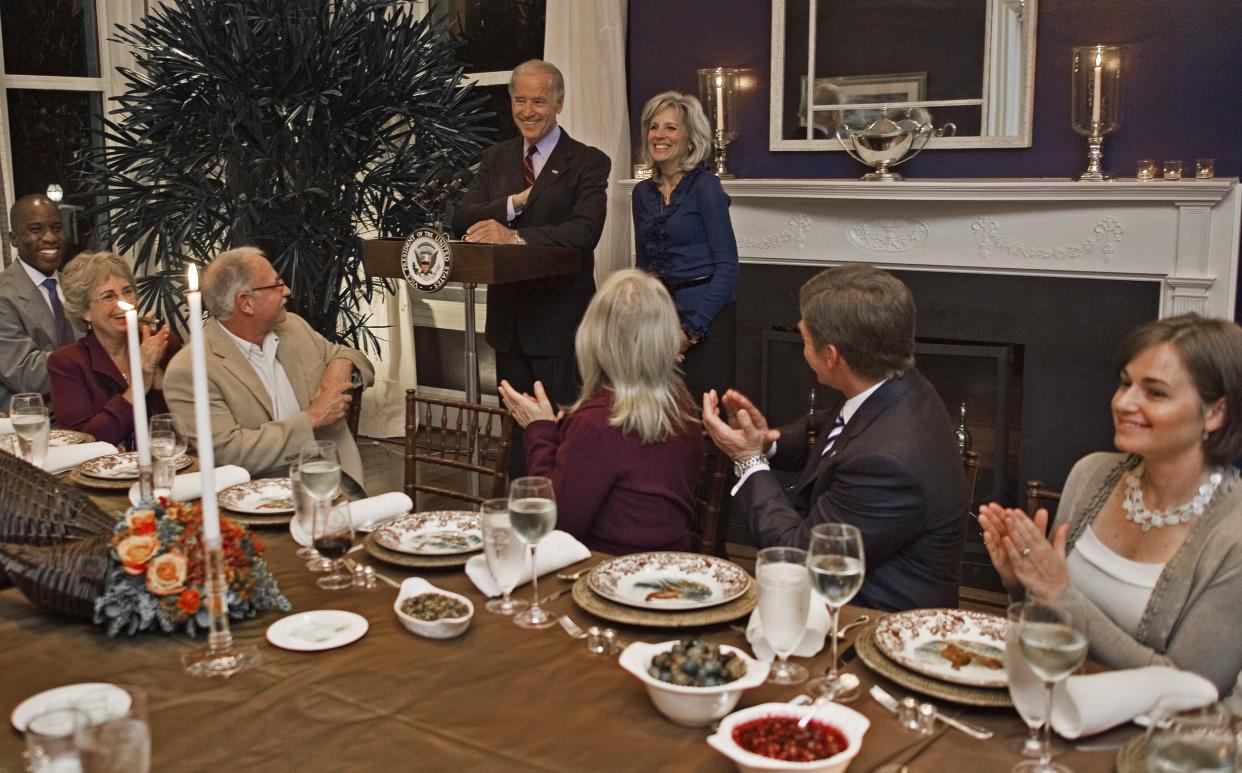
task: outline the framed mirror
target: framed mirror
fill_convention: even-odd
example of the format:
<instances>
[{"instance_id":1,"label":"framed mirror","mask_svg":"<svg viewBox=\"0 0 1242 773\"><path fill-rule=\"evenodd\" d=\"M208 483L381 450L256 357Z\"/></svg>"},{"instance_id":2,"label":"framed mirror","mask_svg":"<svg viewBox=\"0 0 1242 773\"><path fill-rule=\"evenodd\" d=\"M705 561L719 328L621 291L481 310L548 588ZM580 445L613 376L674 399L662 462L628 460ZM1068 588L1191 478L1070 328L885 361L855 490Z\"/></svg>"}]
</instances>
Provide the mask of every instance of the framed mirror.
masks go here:
<instances>
[{"instance_id":1,"label":"framed mirror","mask_svg":"<svg viewBox=\"0 0 1242 773\"><path fill-rule=\"evenodd\" d=\"M1030 146L1037 0L772 0L772 34L770 150L842 150L834 132L841 124L860 129L884 114L895 120L906 117L938 127L951 122L957 130L953 137L933 137L927 148L997 148Z\"/></svg>"}]
</instances>

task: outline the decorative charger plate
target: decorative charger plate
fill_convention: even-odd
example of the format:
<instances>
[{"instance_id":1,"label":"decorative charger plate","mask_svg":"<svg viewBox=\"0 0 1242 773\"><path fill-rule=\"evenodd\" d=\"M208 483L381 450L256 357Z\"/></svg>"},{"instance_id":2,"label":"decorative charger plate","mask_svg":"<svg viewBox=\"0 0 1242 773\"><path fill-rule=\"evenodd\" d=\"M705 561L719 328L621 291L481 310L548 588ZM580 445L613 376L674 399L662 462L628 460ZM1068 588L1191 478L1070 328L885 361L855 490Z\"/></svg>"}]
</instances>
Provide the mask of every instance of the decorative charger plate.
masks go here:
<instances>
[{"instance_id":1,"label":"decorative charger plate","mask_svg":"<svg viewBox=\"0 0 1242 773\"><path fill-rule=\"evenodd\" d=\"M87 433L72 430L60 429L51 429L49 435L49 447L60 447L93 442L97 439L94 436ZM15 433L7 433L5 436L15 435Z\"/></svg>"},{"instance_id":2,"label":"decorative charger plate","mask_svg":"<svg viewBox=\"0 0 1242 773\"><path fill-rule=\"evenodd\" d=\"M137 452L125 452L98 457L85 461L76 468L80 476L112 481L124 480L133 481L138 479ZM179 472L190 466L194 461L194 457L184 454L175 459L175 469Z\"/></svg>"},{"instance_id":3,"label":"decorative charger plate","mask_svg":"<svg viewBox=\"0 0 1242 773\"><path fill-rule=\"evenodd\" d=\"M1004 618L964 609L918 609L883 616L876 624L875 643L888 658L915 672L952 683L984 688L1005 688L1007 684L1005 665L1005 636L1008 622Z\"/></svg>"},{"instance_id":4,"label":"decorative charger plate","mask_svg":"<svg viewBox=\"0 0 1242 773\"><path fill-rule=\"evenodd\" d=\"M219 493L218 500L220 505L235 512L256 515L289 515L295 511L289 477L254 480L228 487Z\"/></svg>"},{"instance_id":5,"label":"decorative charger plate","mask_svg":"<svg viewBox=\"0 0 1242 773\"><path fill-rule=\"evenodd\" d=\"M743 596L753 583L750 575L742 568L724 559L709 555L677 552L649 552L618 557L598 564L588 575L589 587L599 596L618 603L649 610L694 610L719 605Z\"/></svg>"},{"instance_id":6,"label":"decorative charger plate","mask_svg":"<svg viewBox=\"0 0 1242 773\"><path fill-rule=\"evenodd\" d=\"M441 556L476 552L483 548L480 520L478 514L470 511L427 511L407 514L388 522L374 530L376 542L386 549L400 553L419 556Z\"/></svg>"},{"instance_id":7,"label":"decorative charger plate","mask_svg":"<svg viewBox=\"0 0 1242 773\"><path fill-rule=\"evenodd\" d=\"M887 657L875 643L875 633L878 623L863 628L855 638L855 646L859 659L873 671L899 685L931 697L966 705L986 707L1012 707L1012 700L1007 689L985 688L953 684L912 671Z\"/></svg>"},{"instance_id":8,"label":"decorative charger plate","mask_svg":"<svg viewBox=\"0 0 1242 773\"><path fill-rule=\"evenodd\" d=\"M474 553L463 553L444 555L413 555L392 550L383 546L377 541L378 531L373 531L365 536L363 543L364 549L367 554L379 560L401 567L427 569L463 567Z\"/></svg>"},{"instance_id":9,"label":"decorative charger plate","mask_svg":"<svg viewBox=\"0 0 1242 773\"><path fill-rule=\"evenodd\" d=\"M706 608L676 611L658 611L640 608L615 602L601 596L592 590L589 583L589 575L584 575L575 582L572 589L572 596L576 604L585 611L603 619L618 623L661 628L692 628L725 623L747 615L755 608L758 597L757 585L751 582L741 596L727 602Z\"/></svg>"}]
</instances>

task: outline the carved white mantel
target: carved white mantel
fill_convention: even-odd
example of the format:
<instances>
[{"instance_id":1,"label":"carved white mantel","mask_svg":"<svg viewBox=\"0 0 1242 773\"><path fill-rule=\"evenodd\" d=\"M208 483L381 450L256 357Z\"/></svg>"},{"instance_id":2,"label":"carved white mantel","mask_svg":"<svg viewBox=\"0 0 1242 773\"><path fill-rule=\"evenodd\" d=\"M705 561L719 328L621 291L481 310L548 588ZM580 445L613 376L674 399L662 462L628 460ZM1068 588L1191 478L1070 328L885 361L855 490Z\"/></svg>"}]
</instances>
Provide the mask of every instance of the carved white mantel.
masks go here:
<instances>
[{"instance_id":1,"label":"carved white mantel","mask_svg":"<svg viewBox=\"0 0 1242 773\"><path fill-rule=\"evenodd\" d=\"M1163 316L1190 311L1232 318L1235 306L1242 199L1238 195L1237 178L1205 180L1085 183L1059 179L925 180L882 183L838 180L735 179L723 183L732 200L731 214L742 263L805 266L861 261L897 269L1159 281L1163 288L1159 312ZM621 181L616 195L629 196L636 180Z\"/></svg>"}]
</instances>

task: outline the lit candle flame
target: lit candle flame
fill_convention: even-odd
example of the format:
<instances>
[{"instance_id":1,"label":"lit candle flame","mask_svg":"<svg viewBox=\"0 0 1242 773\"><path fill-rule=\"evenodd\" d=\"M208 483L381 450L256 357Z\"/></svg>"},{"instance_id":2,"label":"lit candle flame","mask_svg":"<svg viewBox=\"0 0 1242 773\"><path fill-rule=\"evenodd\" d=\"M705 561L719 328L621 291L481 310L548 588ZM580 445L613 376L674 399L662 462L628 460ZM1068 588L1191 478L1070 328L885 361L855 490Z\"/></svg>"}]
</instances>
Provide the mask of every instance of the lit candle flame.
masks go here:
<instances>
[{"instance_id":1,"label":"lit candle flame","mask_svg":"<svg viewBox=\"0 0 1242 773\"><path fill-rule=\"evenodd\" d=\"M134 305L122 299L117 300L117 304L122 310L126 312L132 311L136 308Z\"/></svg>"}]
</instances>

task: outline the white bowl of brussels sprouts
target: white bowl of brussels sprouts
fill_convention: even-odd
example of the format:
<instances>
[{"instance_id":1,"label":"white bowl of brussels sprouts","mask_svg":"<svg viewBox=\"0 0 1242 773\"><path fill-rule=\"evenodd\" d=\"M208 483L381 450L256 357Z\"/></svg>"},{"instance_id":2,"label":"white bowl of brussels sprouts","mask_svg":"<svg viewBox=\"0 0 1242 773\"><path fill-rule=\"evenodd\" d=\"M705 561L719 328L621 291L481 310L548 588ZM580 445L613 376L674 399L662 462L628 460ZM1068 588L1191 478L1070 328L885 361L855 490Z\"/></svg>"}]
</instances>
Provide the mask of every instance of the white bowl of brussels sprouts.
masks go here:
<instances>
[{"instance_id":1,"label":"white bowl of brussels sprouts","mask_svg":"<svg viewBox=\"0 0 1242 773\"><path fill-rule=\"evenodd\" d=\"M690 727L706 726L730 713L737 704L743 691L761 685L767 678L771 664L752 657L739 648L726 645L717 645L699 639L671 641L654 644L635 642L626 647L619 659L620 665L643 682L652 701L660 712L677 724Z\"/></svg>"}]
</instances>

